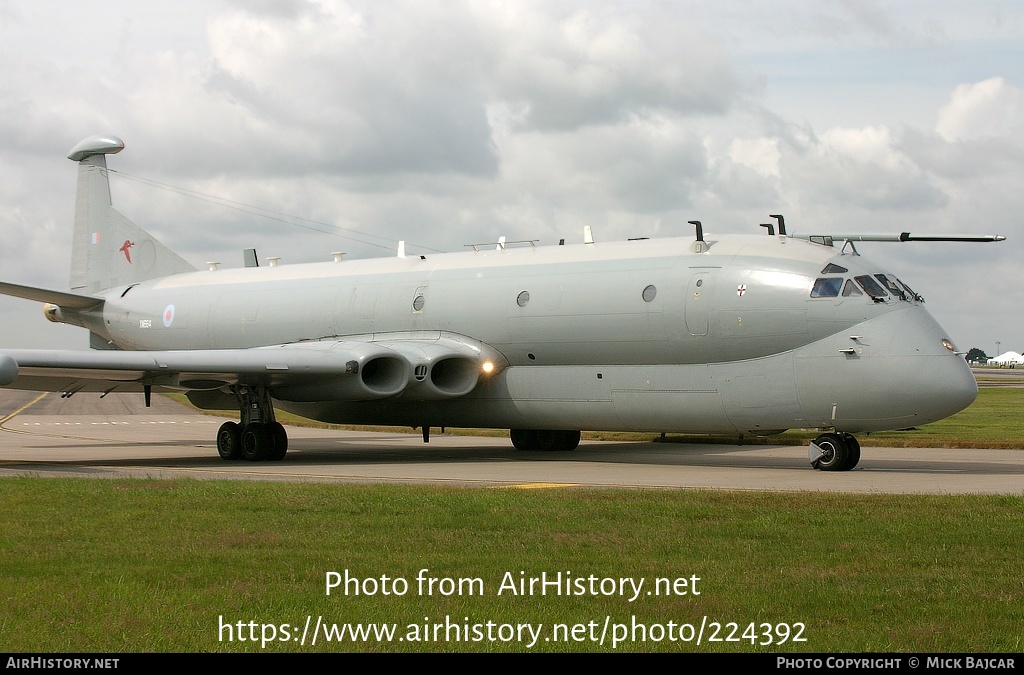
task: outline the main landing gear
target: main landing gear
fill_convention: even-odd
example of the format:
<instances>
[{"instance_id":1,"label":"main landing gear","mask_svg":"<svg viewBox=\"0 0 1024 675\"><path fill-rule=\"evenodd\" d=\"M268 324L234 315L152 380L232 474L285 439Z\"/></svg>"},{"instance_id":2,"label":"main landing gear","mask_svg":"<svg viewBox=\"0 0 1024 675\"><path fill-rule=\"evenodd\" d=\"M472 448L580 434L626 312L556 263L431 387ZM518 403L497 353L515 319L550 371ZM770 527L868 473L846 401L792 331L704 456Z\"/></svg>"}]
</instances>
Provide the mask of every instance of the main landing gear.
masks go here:
<instances>
[{"instance_id":1,"label":"main landing gear","mask_svg":"<svg viewBox=\"0 0 1024 675\"><path fill-rule=\"evenodd\" d=\"M269 395L265 387L234 386L232 390L239 403L241 424L231 421L223 423L217 432L217 445L218 453L222 459L229 460L244 459L250 461L280 461L286 456L288 441L286 430L275 418Z\"/></svg>"},{"instance_id":2,"label":"main landing gear","mask_svg":"<svg viewBox=\"0 0 1024 675\"><path fill-rule=\"evenodd\" d=\"M813 468L825 471L847 471L853 469L859 463L861 452L859 443L853 435L848 433L827 433L819 435L810 445L809 456Z\"/></svg>"},{"instance_id":3,"label":"main landing gear","mask_svg":"<svg viewBox=\"0 0 1024 675\"><path fill-rule=\"evenodd\" d=\"M526 451L571 451L578 447L581 436L580 431L534 430L512 429L510 433L511 442L517 450Z\"/></svg>"}]
</instances>

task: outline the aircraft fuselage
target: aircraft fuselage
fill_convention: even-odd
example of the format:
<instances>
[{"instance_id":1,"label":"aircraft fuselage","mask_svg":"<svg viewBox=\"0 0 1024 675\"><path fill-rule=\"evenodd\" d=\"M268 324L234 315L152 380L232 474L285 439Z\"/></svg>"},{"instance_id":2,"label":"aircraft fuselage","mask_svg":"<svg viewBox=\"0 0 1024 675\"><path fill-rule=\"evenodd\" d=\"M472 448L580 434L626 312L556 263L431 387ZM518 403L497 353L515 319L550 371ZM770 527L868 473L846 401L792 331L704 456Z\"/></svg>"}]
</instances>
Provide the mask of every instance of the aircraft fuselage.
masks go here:
<instances>
[{"instance_id":1,"label":"aircraft fuselage","mask_svg":"<svg viewBox=\"0 0 1024 675\"><path fill-rule=\"evenodd\" d=\"M810 297L817 279L873 275L884 272L860 256L840 253L837 248L785 237L731 235L707 242L707 251L693 252L693 239L667 239L581 245L492 249L460 253L191 272L114 288L106 293L102 316L83 314L79 321L121 348L135 350L236 349L353 337L372 340L414 334L417 339L465 337L494 349L500 356L500 367L468 394L447 400L420 400L403 395L376 400L314 401L308 394L278 399L281 406L313 418L333 422L419 425L759 433L788 428L834 428L850 432L911 427L946 417L972 402L977 386L964 360L941 342L946 336L915 297L874 301L869 295ZM823 273L831 262L849 270L845 273Z\"/></svg>"}]
</instances>

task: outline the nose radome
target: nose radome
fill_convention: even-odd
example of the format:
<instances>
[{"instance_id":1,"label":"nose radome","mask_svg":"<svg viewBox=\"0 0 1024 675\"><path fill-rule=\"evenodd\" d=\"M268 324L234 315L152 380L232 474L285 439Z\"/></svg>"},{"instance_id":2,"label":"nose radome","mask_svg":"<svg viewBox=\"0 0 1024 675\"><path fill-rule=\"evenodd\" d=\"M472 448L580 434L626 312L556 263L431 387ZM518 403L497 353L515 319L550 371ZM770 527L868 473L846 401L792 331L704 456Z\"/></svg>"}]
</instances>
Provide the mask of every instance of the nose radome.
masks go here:
<instances>
[{"instance_id":1,"label":"nose radome","mask_svg":"<svg viewBox=\"0 0 1024 675\"><path fill-rule=\"evenodd\" d=\"M950 349L952 343L944 330L923 307L915 306L899 312L891 341L889 348L893 368L899 372L898 386L901 396L912 402L919 425L944 419L968 407L977 397L977 382L964 358Z\"/></svg>"},{"instance_id":2,"label":"nose radome","mask_svg":"<svg viewBox=\"0 0 1024 675\"><path fill-rule=\"evenodd\" d=\"M807 357L798 354L796 359L797 377L805 419L851 433L899 429L923 425L949 417L970 405L977 396L977 384L964 359L942 344L947 335L922 306L909 305L868 320L817 344L818 352L807 351Z\"/></svg>"}]
</instances>

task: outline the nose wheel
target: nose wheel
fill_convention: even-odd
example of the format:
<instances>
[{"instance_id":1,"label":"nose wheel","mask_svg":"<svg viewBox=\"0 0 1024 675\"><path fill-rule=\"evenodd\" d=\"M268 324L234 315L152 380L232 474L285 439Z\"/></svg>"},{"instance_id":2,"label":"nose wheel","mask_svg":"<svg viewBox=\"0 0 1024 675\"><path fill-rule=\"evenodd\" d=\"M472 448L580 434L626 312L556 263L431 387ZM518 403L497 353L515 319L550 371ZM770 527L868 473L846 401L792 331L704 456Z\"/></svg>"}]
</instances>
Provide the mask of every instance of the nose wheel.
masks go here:
<instances>
[{"instance_id":1,"label":"nose wheel","mask_svg":"<svg viewBox=\"0 0 1024 675\"><path fill-rule=\"evenodd\" d=\"M853 435L848 433L827 433L819 436L809 444L809 458L813 468L824 471L848 471L856 467L860 460L861 452L859 443Z\"/></svg>"}]
</instances>

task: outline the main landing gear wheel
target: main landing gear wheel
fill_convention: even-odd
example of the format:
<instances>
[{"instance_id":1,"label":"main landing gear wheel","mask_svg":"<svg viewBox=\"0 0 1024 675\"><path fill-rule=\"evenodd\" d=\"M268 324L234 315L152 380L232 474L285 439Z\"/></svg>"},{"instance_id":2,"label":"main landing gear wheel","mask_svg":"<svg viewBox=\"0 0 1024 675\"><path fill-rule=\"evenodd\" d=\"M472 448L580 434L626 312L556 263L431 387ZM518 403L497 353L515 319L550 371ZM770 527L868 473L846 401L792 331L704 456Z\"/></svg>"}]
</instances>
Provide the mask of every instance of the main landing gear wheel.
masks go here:
<instances>
[{"instance_id":1,"label":"main landing gear wheel","mask_svg":"<svg viewBox=\"0 0 1024 675\"><path fill-rule=\"evenodd\" d=\"M530 430L514 429L509 431L512 443L516 449L523 451L571 451L578 447L581 435L579 431L573 430Z\"/></svg>"},{"instance_id":2,"label":"main landing gear wheel","mask_svg":"<svg viewBox=\"0 0 1024 675\"><path fill-rule=\"evenodd\" d=\"M248 461L281 461L288 451L288 439L286 429L274 419L274 410L269 390L265 387L253 385L235 385L230 388L239 405L241 423L226 422L218 429L217 440L218 453L225 461L242 458Z\"/></svg>"},{"instance_id":3,"label":"main landing gear wheel","mask_svg":"<svg viewBox=\"0 0 1024 675\"><path fill-rule=\"evenodd\" d=\"M274 449L274 439L266 424L258 422L253 422L244 427L241 438L242 442L242 456L249 461L261 461L269 458Z\"/></svg>"},{"instance_id":4,"label":"main landing gear wheel","mask_svg":"<svg viewBox=\"0 0 1024 675\"><path fill-rule=\"evenodd\" d=\"M267 459L274 461L279 461L283 459L287 453L288 441L286 430L281 424L275 421L267 425L269 431L273 441L273 450L268 454Z\"/></svg>"},{"instance_id":5,"label":"main landing gear wheel","mask_svg":"<svg viewBox=\"0 0 1024 675\"><path fill-rule=\"evenodd\" d=\"M860 444L852 434L825 433L817 437L813 443L822 454L822 455L811 463L814 468L824 471L847 471L852 469L859 463L860 455Z\"/></svg>"},{"instance_id":6,"label":"main landing gear wheel","mask_svg":"<svg viewBox=\"0 0 1024 675\"><path fill-rule=\"evenodd\" d=\"M510 432L510 438L513 445L517 450L524 451L533 451L539 449L539 444L537 440L537 432L533 430L513 429Z\"/></svg>"},{"instance_id":7,"label":"main landing gear wheel","mask_svg":"<svg viewBox=\"0 0 1024 675\"><path fill-rule=\"evenodd\" d=\"M240 425L232 421L222 423L217 434L217 448L219 456L223 459L228 460L234 460L238 459L242 456L241 437L241 432Z\"/></svg>"}]
</instances>

